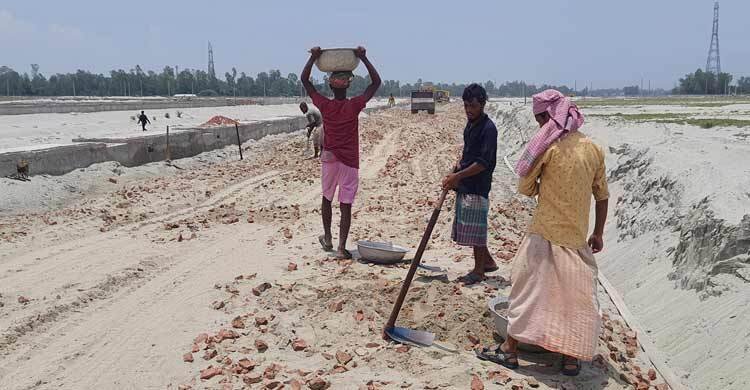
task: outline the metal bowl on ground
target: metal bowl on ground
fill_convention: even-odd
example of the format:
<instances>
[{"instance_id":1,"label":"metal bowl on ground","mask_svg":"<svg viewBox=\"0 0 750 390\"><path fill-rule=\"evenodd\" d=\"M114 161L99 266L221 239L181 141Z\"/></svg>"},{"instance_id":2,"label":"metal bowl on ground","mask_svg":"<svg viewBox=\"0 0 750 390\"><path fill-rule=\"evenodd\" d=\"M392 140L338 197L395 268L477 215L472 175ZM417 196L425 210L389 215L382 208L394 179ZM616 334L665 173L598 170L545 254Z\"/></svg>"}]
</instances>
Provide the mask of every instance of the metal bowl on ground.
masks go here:
<instances>
[{"instance_id":1,"label":"metal bowl on ground","mask_svg":"<svg viewBox=\"0 0 750 390\"><path fill-rule=\"evenodd\" d=\"M495 327L496 333L501 336L504 341L508 338L507 331L508 324L507 311L509 304L508 298L504 296L498 296L488 301L488 305ZM538 346L523 343L519 343L518 348L521 350L528 352L539 353L546 352L546 350Z\"/></svg>"},{"instance_id":2,"label":"metal bowl on ground","mask_svg":"<svg viewBox=\"0 0 750 390\"><path fill-rule=\"evenodd\" d=\"M334 48L332 49L323 49L320 57L316 61L316 65L320 71L325 72L352 71L356 69L360 62L360 59L356 56L353 48Z\"/></svg>"},{"instance_id":3,"label":"metal bowl on ground","mask_svg":"<svg viewBox=\"0 0 750 390\"><path fill-rule=\"evenodd\" d=\"M380 264L392 264L400 262L408 251L408 249L388 243L384 243L368 241L357 241L359 256L365 260Z\"/></svg>"}]
</instances>

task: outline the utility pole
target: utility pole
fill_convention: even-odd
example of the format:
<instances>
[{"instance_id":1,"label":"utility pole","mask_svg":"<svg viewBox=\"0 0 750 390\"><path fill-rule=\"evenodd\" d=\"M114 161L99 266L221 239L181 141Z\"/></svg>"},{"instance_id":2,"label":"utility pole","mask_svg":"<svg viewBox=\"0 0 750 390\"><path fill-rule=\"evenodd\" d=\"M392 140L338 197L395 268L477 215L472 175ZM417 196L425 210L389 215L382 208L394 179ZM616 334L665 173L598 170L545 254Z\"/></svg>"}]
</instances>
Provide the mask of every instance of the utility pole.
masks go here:
<instances>
[{"instance_id":1,"label":"utility pole","mask_svg":"<svg viewBox=\"0 0 750 390\"><path fill-rule=\"evenodd\" d=\"M640 96L643 96L643 88L644 84L643 82L643 78L641 78L641 81L639 93Z\"/></svg>"}]
</instances>

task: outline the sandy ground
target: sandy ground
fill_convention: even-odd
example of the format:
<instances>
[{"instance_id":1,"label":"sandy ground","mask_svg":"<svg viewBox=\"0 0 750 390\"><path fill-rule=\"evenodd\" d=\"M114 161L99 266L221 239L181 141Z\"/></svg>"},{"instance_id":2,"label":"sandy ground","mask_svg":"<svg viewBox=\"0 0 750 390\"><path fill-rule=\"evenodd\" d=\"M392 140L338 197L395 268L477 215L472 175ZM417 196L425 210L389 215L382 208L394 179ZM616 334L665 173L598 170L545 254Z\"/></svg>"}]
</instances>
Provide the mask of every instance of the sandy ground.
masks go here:
<instances>
[{"instance_id":1,"label":"sandy ground","mask_svg":"<svg viewBox=\"0 0 750 390\"><path fill-rule=\"evenodd\" d=\"M750 389L750 327L750 228L750 164L747 157L750 153L750 129L733 127L706 129L691 126L625 122L597 117L588 126L591 135L610 151L608 159L614 199L610 209L616 219L607 228L607 238L616 245L600 258L603 269L647 328L661 350L671 357L670 363L694 389ZM738 115L736 105L719 109L701 109L698 116L748 118L747 111Z\"/></svg>"},{"instance_id":2,"label":"sandy ground","mask_svg":"<svg viewBox=\"0 0 750 390\"><path fill-rule=\"evenodd\" d=\"M23 150L71 143L74 138L117 138L138 137L144 134L136 118L140 111L109 111L91 113L39 114L0 116L0 152ZM215 115L222 115L243 122L251 122L284 118L302 115L297 104L279 104L277 105L255 105L149 110L145 110L151 122L146 133L164 132L167 125L172 130L199 126ZM368 107L387 105L387 99L380 99L369 102ZM180 117L176 116L178 111L182 113ZM169 119L164 115L169 114Z\"/></svg>"},{"instance_id":3,"label":"sandy ground","mask_svg":"<svg viewBox=\"0 0 750 390\"><path fill-rule=\"evenodd\" d=\"M285 388L383 389L398 388L458 388L503 387L507 388L624 389L639 371L646 378L650 368L639 351L628 358L625 342L635 342L604 292L599 293L606 320L598 359L573 380L559 376L559 356L552 354L523 354L522 367L515 373L473 357L472 347L496 343L486 303L492 296L509 293L510 261L534 206L514 193L514 178L498 164L492 201L490 246L502 269L481 286L463 287L452 281L471 268L471 251L454 246L449 239L453 197L448 200L424 258L427 263L448 268L447 276L420 274L413 285L399 323L435 332L441 348L410 348L384 342L379 335L406 271L406 265L376 266L353 261L335 261L319 248L319 164L300 158L305 145L300 134L266 139L247 145L244 162L230 149L199 162L194 158L175 162L182 170L155 164L110 175L105 168L90 174L100 182L51 210L2 217L0 234L0 388L16 389ZM437 194L439 179L460 151L460 132L465 122L459 104L451 104L432 116L391 109L361 120L362 170L351 238L389 241L412 248L418 243ZM505 115L506 108L492 108L493 115Z\"/></svg>"},{"instance_id":4,"label":"sandy ground","mask_svg":"<svg viewBox=\"0 0 750 390\"><path fill-rule=\"evenodd\" d=\"M608 248L598 259L602 270L620 292L661 352L667 356L669 364L684 383L696 389L750 389L750 335L747 325L750 315L750 164L746 163L750 147L750 129L739 127L717 127L709 129L683 125L624 120L615 114L678 113L696 117L749 119L746 104L720 107L649 106L618 106L614 99L612 106L583 109L589 115L583 130L606 150L611 195L609 222L605 231ZM529 108L517 107L500 115L507 127L510 153L516 152L520 140L528 139L530 133L523 130L533 128Z\"/></svg>"}]
</instances>

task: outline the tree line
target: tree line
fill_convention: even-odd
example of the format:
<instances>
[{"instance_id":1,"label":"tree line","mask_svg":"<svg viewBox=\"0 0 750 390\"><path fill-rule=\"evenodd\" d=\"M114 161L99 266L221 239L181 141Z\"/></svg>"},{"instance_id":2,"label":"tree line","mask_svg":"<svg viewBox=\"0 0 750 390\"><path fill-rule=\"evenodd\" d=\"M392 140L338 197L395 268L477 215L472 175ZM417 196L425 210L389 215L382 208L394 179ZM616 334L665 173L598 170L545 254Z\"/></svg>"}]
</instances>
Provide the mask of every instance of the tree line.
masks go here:
<instances>
[{"instance_id":1,"label":"tree line","mask_svg":"<svg viewBox=\"0 0 750 390\"><path fill-rule=\"evenodd\" d=\"M712 72L706 72L698 68L695 72L687 74L682 78L679 79L679 85L673 90L673 94L704 95L746 94L750 94L750 77L740 77L737 81L737 85L732 85L733 75L728 73L722 72L717 75Z\"/></svg>"},{"instance_id":2,"label":"tree line","mask_svg":"<svg viewBox=\"0 0 750 390\"><path fill-rule=\"evenodd\" d=\"M192 69L177 69L166 65L159 73L151 70L145 71L138 65L128 71L121 69L110 71L108 75L79 70L74 73L56 73L47 77L41 72L38 64L32 64L30 73L20 73L6 66L0 67L0 95L17 96L169 96L177 94L195 94L201 96L226 96L249 97L272 96L303 96L305 92L296 73L288 73L285 77L279 69L258 73L254 76L232 69L221 78L202 70ZM632 87L592 90L588 88L576 91L565 85L538 85L517 81L505 82L499 85L491 80L482 83L490 96L511 97L529 96L549 88L555 88L568 95L589 96L630 96L642 94L638 87ZM699 70L680 79L679 86L671 92L678 94L722 94L732 79L731 75L724 73L717 76ZM377 96L409 96L410 92L430 85L436 88L449 91L452 96L461 96L466 83L429 83L419 79L413 83L405 83L395 80L384 80ZM369 84L369 76L355 75L350 88L350 94L361 94ZM744 77L738 80L737 93L750 93L750 78ZM318 90L325 94L330 94L326 76L321 80L312 79ZM655 94L667 94L662 89Z\"/></svg>"}]
</instances>

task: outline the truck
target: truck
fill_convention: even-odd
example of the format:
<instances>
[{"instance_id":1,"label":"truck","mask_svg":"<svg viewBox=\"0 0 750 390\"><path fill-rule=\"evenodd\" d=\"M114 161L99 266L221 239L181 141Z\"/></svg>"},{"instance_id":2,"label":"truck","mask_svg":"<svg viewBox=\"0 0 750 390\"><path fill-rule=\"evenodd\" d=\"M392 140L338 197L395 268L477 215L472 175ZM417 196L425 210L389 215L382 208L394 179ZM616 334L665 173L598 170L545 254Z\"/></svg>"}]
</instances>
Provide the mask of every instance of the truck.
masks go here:
<instances>
[{"instance_id":1,"label":"truck","mask_svg":"<svg viewBox=\"0 0 750 390\"><path fill-rule=\"evenodd\" d=\"M427 111L430 115L435 113L436 98L435 100L435 91L433 90L422 89L422 90L411 91L411 112L414 114L420 111Z\"/></svg>"},{"instance_id":2,"label":"truck","mask_svg":"<svg viewBox=\"0 0 750 390\"><path fill-rule=\"evenodd\" d=\"M449 103L450 101L450 92L446 90L435 90L435 98L436 102L441 103Z\"/></svg>"}]
</instances>

